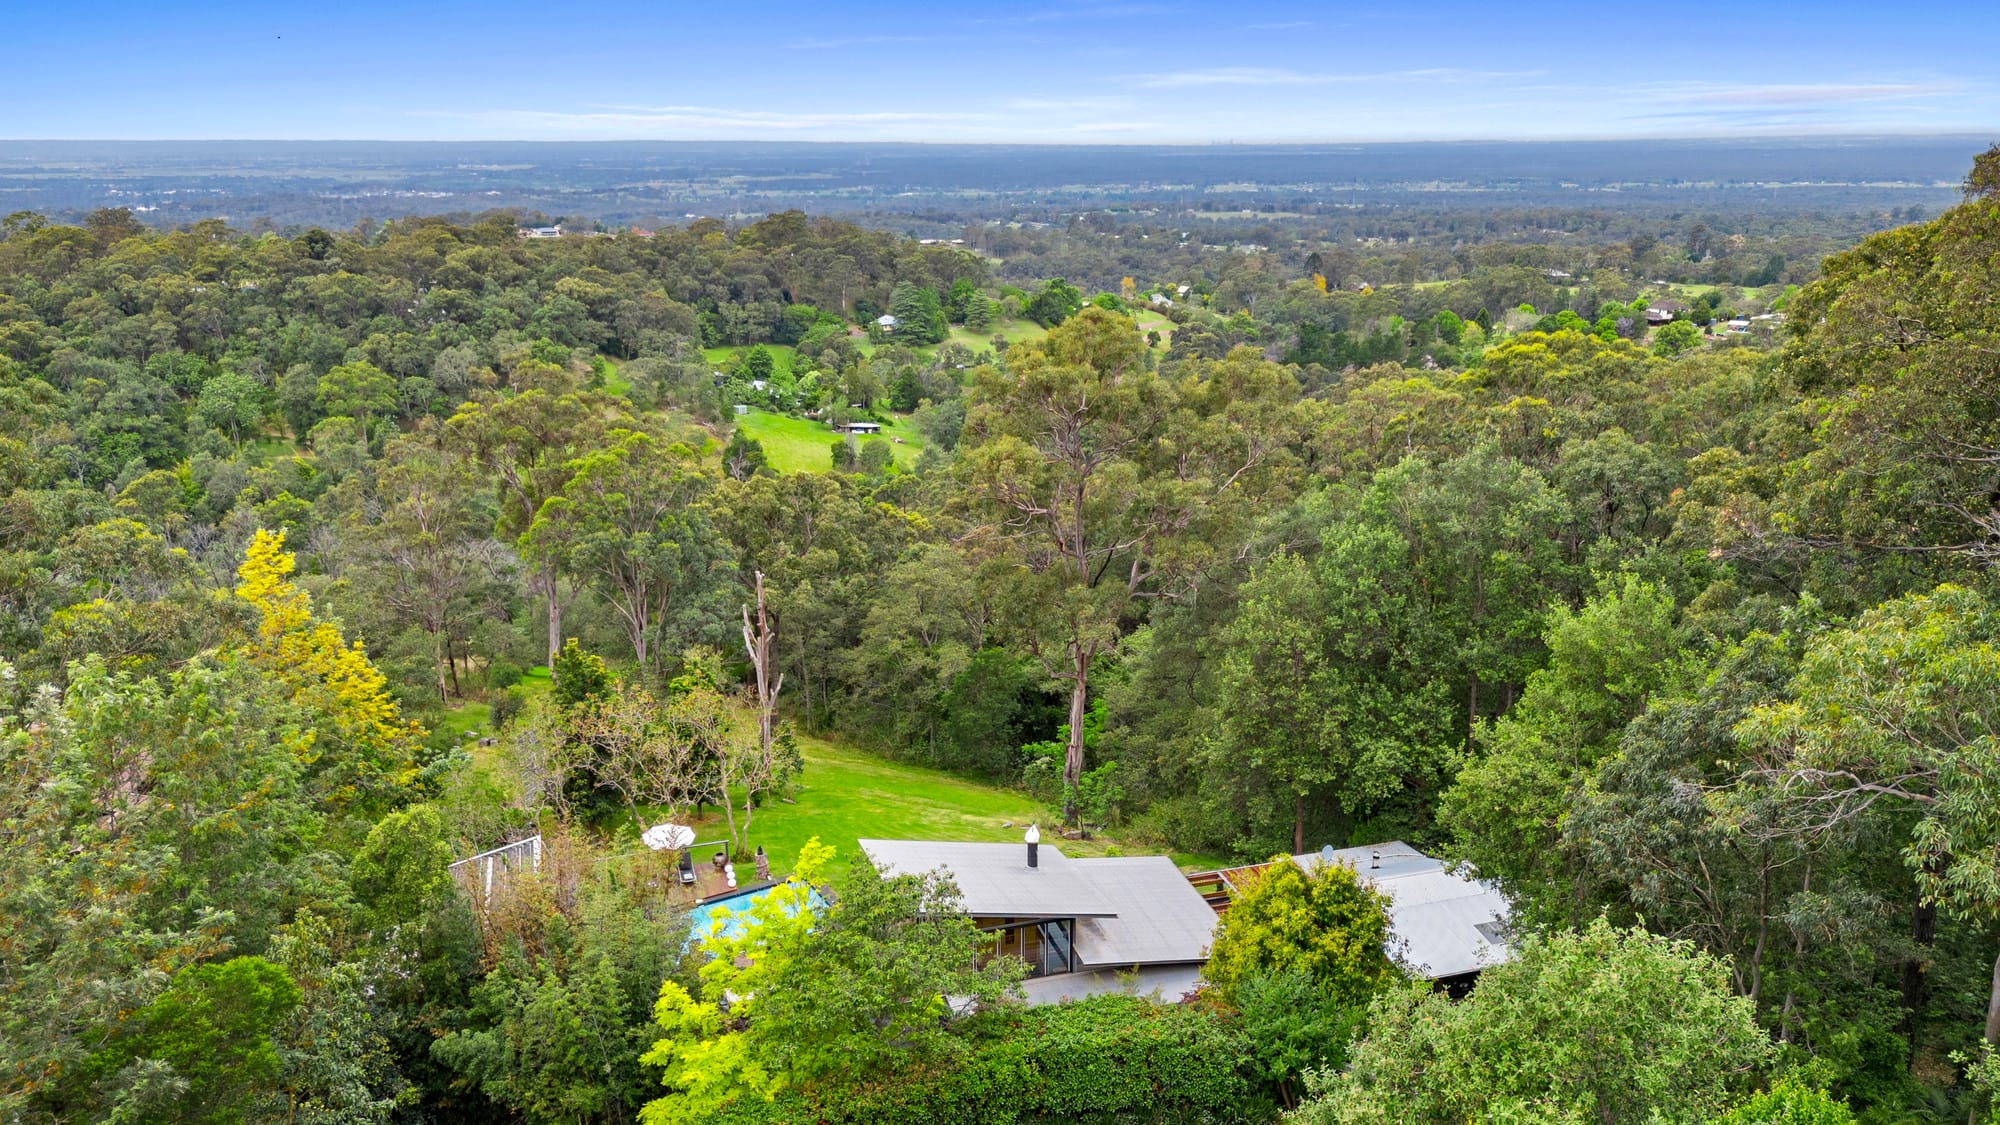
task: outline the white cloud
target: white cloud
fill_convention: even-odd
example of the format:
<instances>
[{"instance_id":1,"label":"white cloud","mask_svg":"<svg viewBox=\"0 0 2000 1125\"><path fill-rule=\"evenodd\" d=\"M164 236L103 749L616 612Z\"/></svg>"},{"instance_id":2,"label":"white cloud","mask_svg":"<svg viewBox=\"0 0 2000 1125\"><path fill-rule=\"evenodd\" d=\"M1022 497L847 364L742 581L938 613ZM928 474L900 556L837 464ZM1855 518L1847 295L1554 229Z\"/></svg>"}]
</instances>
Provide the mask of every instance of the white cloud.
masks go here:
<instances>
[{"instance_id":1,"label":"white cloud","mask_svg":"<svg viewBox=\"0 0 2000 1125\"><path fill-rule=\"evenodd\" d=\"M1467 83L1512 80L1541 76L1546 71L1479 71L1455 68L1428 68L1376 73L1307 73L1281 68L1251 67L1223 67L1180 71L1157 75L1133 76L1131 84L1145 88L1184 88L1225 86L1270 87L1402 82Z\"/></svg>"},{"instance_id":2,"label":"white cloud","mask_svg":"<svg viewBox=\"0 0 2000 1125\"><path fill-rule=\"evenodd\" d=\"M653 133L688 130L741 130L755 133L796 132L832 128L861 128L906 125L963 124L997 120L990 114L889 111L849 112L791 112L744 110L691 105L635 106L613 105L578 111L560 111L513 109L465 112L423 111L419 116L463 119L505 129L524 129L542 133Z\"/></svg>"},{"instance_id":3,"label":"white cloud","mask_svg":"<svg viewBox=\"0 0 2000 1125\"><path fill-rule=\"evenodd\" d=\"M1223 86L1285 86L1316 85L1353 80L1340 75L1313 75L1285 69L1258 67L1223 67L1180 71L1137 78L1133 84L1148 88L1181 88Z\"/></svg>"},{"instance_id":4,"label":"white cloud","mask_svg":"<svg viewBox=\"0 0 2000 1125\"><path fill-rule=\"evenodd\" d=\"M1791 106L1898 100L1956 92L1961 88L1956 83L1887 83L1768 85L1753 85L1687 90L1680 95L1690 103L1735 106Z\"/></svg>"},{"instance_id":5,"label":"white cloud","mask_svg":"<svg viewBox=\"0 0 2000 1125\"><path fill-rule=\"evenodd\" d=\"M1066 133L1094 136L1151 132L1155 132L1169 127L1167 123L1155 121L1102 121L1100 122L1081 122L1070 125L1059 131Z\"/></svg>"},{"instance_id":6,"label":"white cloud","mask_svg":"<svg viewBox=\"0 0 2000 1125\"><path fill-rule=\"evenodd\" d=\"M1000 103L1002 107L1011 110L1034 111L1116 112L1133 109L1139 104L1137 99L1127 96L1078 96L1070 98L1043 98L1021 97L1009 98Z\"/></svg>"}]
</instances>

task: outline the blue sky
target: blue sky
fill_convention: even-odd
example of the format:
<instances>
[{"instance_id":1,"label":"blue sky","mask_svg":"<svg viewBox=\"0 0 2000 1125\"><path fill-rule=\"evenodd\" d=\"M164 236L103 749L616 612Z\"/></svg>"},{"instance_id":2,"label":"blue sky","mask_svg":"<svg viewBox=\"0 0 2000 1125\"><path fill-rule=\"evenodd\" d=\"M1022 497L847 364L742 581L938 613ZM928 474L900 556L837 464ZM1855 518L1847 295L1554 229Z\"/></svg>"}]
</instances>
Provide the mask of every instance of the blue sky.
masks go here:
<instances>
[{"instance_id":1,"label":"blue sky","mask_svg":"<svg viewBox=\"0 0 2000 1125\"><path fill-rule=\"evenodd\" d=\"M9 66L0 97L0 138L730 139L1108 143L1750 135L1825 132L2000 132L2000 3L1944 2L1723 5L1566 3L1211 3L1015 0L1005 4L576 2L566 4L343 2L20 2L10 16Z\"/></svg>"}]
</instances>

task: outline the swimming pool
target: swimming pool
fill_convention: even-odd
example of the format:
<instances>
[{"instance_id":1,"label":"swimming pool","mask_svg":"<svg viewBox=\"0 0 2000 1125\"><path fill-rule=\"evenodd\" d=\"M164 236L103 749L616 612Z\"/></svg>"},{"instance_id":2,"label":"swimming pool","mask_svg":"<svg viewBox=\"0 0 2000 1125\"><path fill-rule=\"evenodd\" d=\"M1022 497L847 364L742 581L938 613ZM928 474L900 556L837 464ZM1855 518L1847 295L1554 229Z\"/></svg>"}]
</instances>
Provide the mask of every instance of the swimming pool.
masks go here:
<instances>
[{"instance_id":1,"label":"swimming pool","mask_svg":"<svg viewBox=\"0 0 2000 1125\"><path fill-rule=\"evenodd\" d=\"M721 927L719 937L734 938L741 935L746 925L751 924L749 908L785 884L772 885L746 890L722 899L711 900L696 907L689 913L689 942L695 942L717 933L713 928L719 923ZM816 913L827 905L816 889L808 894L808 905Z\"/></svg>"}]
</instances>

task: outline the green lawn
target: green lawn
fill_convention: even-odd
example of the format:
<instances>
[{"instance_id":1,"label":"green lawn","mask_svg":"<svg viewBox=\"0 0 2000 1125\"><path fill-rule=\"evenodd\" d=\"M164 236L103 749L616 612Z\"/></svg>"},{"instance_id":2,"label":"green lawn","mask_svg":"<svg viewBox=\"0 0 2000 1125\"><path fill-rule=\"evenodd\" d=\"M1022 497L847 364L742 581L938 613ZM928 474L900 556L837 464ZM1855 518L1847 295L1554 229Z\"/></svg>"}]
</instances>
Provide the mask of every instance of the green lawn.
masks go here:
<instances>
[{"instance_id":1,"label":"green lawn","mask_svg":"<svg viewBox=\"0 0 2000 1125\"><path fill-rule=\"evenodd\" d=\"M1161 312L1148 308L1142 308L1135 311L1133 319L1141 332L1158 332L1161 338L1157 350L1163 354L1170 345L1172 336L1176 325Z\"/></svg>"},{"instance_id":2,"label":"green lawn","mask_svg":"<svg viewBox=\"0 0 2000 1125\"><path fill-rule=\"evenodd\" d=\"M1050 811L1024 793L918 766L900 763L801 734L799 740L806 765L788 805L774 800L755 811L750 826L750 847L763 845L777 873L789 871L802 845L813 836L834 847L841 860L856 853L859 838L1019 842L1028 823L1040 822L1047 841L1071 856L1116 854L1116 843L1099 838L1088 841L1060 840L1052 829ZM722 813L712 810L694 822L700 840L720 840L727 835ZM1214 867L1226 865L1216 856L1174 855L1183 867ZM754 864L738 864L739 881L754 878Z\"/></svg>"},{"instance_id":3,"label":"green lawn","mask_svg":"<svg viewBox=\"0 0 2000 1125\"><path fill-rule=\"evenodd\" d=\"M475 737L484 737L494 734L491 721L491 707L483 702L468 700L442 711L436 721L431 724L433 731L449 732L454 743L459 743Z\"/></svg>"},{"instance_id":4,"label":"green lawn","mask_svg":"<svg viewBox=\"0 0 2000 1125\"><path fill-rule=\"evenodd\" d=\"M796 356L796 349L789 345L766 344L762 346L772 355L774 369L774 374L782 372L788 374L793 370L793 363ZM704 358L711 367L719 370L722 364L730 357L750 350L750 346L729 346L703 349Z\"/></svg>"},{"instance_id":5,"label":"green lawn","mask_svg":"<svg viewBox=\"0 0 2000 1125\"><path fill-rule=\"evenodd\" d=\"M841 859L854 854L862 837L1001 842L1018 842L1026 824L1039 821L1048 841L1072 856L1119 854L1116 840L1062 841L1053 829L1052 811L1018 790L899 762L798 732L805 769L795 783L789 804L773 799L754 811L749 828L751 848L762 844L779 874L790 870L804 841L816 837L835 848ZM692 821L700 841L721 841L727 835L722 811L712 808ZM488 708L469 702L450 713L453 728L487 730ZM1227 866L1225 857L1175 853L1172 858L1185 869ZM522 686L532 694L548 691L548 671L538 667L529 670ZM489 769L492 749L474 750L474 769ZM754 863L738 864L739 881L754 880ZM623 823L617 830L635 848L637 828ZM1127 854L1144 854L1150 849L1130 848ZM736 807L740 825L741 793Z\"/></svg>"},{"instance_id":6,"label":"green lawn","mask_svg":"<svg viewBox=\"0 0 2000 1125\"><path fill-rule=\"evenodd\" d=\"M965 346L976 352L991 349L993 335L1000 335L1012 344L1040 339L1046 335L1046 330L1034 322L1024 319L1002 320L995 328L984 332L976 332L962 325L952 326L948 340Z\"/></svg>"},{"instance_id":7,"label":"green lawn","mask_svg":"<svg viewBox=\"0 0 2000 1125\"><path fill-rule=\"evenodd\" d=\"M610 371L604 379L604 389L609 393L623 397L628 395L630 390L630 381L624 374L618 362L610 357L604 357L610 367Z\"/></svg>"},{"instance_id":8,"label":"green lawn","mask_svg":"<svg viewBox=\"0 0 2000 1125\"><path fill-rule=\"evenodd\" d=\"M831 468L831 445L839 436L825 424L817 421L754 409L734 419L748 435L763 444L768 463L778 472L826 471ZM891 444L895 462L906 468L914 464L922 448L923 437L907 419L890 416L880 439L862 439L890 441L894 437L902 437L903 444Z\"/></svg>"},{"instance_id":9,"label":"green lawn","mask_svg":"<svg viewBox=\"0 0 2000 1125\"><path fill-rule=\"evenodd\" d=\"M755 811L750 826L751 846L763 845L776 872L790 871L804 842L815 836L835 848L842 858L853 855L861 837L986 841L1019 840L1022 827L1004 828L1007 823L1023 826L1048 814L1025 794L843 748L813 737L798 736L807 766L788 804L774 801ZM726 835L723 815L713 809L694 823L701 840L720 839ZM753 864L739 866L739 878L755 877Z\"/></svg>"},{"instance_id":10,"label":"green lawn","mask_svg":"<svg viewBox=\"0 0 2000 1125\"><path fill-rule=\"evenodd\" d=\"M266 436L244 441L239 457L247 464L260 466L267 465L280 458L296 456L299 452L296 446L287 438Z\"/></svg>"}]
</instances>

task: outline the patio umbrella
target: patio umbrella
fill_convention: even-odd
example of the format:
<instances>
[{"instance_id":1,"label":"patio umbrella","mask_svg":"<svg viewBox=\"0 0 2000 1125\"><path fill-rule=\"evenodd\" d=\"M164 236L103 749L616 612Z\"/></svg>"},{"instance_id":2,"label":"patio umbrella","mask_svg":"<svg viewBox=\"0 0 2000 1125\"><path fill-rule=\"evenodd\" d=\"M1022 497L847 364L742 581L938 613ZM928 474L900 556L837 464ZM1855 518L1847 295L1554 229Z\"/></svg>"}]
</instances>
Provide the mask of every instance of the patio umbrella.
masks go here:
<instances>
[{"instance_id":1,"label":"patio umbrella","mask_svg":"<svg viewBox=\"0 0 2000 1125\"><path fill-rule=\"evenodd\" d=\"M683 849L693 844L695 840L695 833L691 827L669 823L663 823L647 829L642 835L642 842L653 850Z\"/></svg>"}]
</instances>

